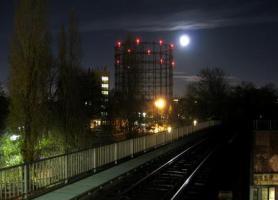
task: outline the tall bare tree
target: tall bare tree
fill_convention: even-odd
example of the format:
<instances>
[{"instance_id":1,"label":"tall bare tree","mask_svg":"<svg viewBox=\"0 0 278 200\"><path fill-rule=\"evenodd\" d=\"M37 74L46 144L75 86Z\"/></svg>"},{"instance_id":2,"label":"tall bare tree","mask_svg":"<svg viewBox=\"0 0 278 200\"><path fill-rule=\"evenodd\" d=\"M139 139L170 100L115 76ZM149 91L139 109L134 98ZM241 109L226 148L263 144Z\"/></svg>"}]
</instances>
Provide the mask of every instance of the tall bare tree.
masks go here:
<instances>
[{"instance_id":1,"label":"tall bare tree","mask_svg":"<svg viewBox=\"0 0 278 200\"><path fill-rule=\"evenodd\" d=\"M229 86L226 75L222 69L218 68L205 68L200 71L198 75L199 81L190 85L187 89L186 101L184 105L186 106L187 113L193 117L197 117L203 119L223 119L225 112L224 107L225 109L228 94L229 92Z\"/></svg>"},{"instance_id":2,"label":"tall bare tree","mask_svg":"<svg viewBox=\"0 0 278 200\"><path fill-rule=\"evenodd\" d=\"M84 103L81 98L80 93L80 88L79 79L81 71L81 46L80 35L78 29L78 25L76 16L73 11L70 15L68 30L67 32L64 27L62 27L59 38L58 70L57 90L58 106L60 117L59 115L60 123L60 129L64 137L66 151L67 149L77 146L82 136L81 135L84 131L84 122L82 121L84 118L83 108Z\"/></svg>"},{"instance_id":3,"label":"tall bare tree","mask_svg":"<svg viewBox=\"0 0 278 200\"><path fill-rule=\"evenodd\" d=\"M37 158L36 151L36 145L40 137L46 130L47 117L48 85L48 81L51 61L50 44L49 46L50 40L48 29L46 10L46 0L19 0L17 6L14 24L14 33L11 45L10 56L10 72L9 89L11 101L9 119L10 127L21 134L23 140L21 150L24 161L29 162Z\"/></svg>"}]
</instances>

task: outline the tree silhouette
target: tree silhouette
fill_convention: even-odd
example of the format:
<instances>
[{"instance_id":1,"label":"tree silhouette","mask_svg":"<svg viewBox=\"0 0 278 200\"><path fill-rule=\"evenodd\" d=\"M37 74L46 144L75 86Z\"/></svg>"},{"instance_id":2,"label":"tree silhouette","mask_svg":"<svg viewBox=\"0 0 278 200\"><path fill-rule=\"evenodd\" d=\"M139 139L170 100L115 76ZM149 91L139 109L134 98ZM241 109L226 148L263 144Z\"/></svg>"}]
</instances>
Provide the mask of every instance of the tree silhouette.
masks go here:
<instances>
[{"instance_id":1,"label":"tree silhouette","mask_svg":"<svg viewBox=\"0 0 278 200\"><path fill-rule=\"evenodd\" d=\"M206 68L202 70L198 75L199 81L190 85L187 89L187 93L185 105L188 113L194 117L200 118L204 120L213 119L223 119L225 115L225 108L228 95L229 91L229 85L226 78L224 71L218 68Z\"/></svg>"},{"instance_id":2,"label":"tree silhouette","mask_svg":"<svg viewBox=\"0 0 278 200\"><path fill-rule=\"evenodd\" d=\"M3 132L3 130L5 126L5 122L7 117L8 111L8 99L1 85L0 83L0 135L2 130Z\"/></svg>"},{"instance_id":3,"label":"tree silhouette","mask_svg":"<svg viewBox=\"0 0 278 200\"><path fill-rule=\"evenodd\" d=\"M59 36L59 49L57 61L57 101L58 119L60 122L58 126L60 131L64 137L64 141L65 149L73 148L78 146L82 134L84 133L85 129L84 120L85 122L84 107L84 103L81 96L81 86L80 82L81 72L81 44L80 35L78 29L77 17L74 12L71 12L69 18L69 24L67 32L64 27L62 27Z\"/></svg>"},{"instance_id":4,"label":"tree silhouette","mask_svg":"<svg viewBox=\"0 0 278 200\"><path fill-rule=\"evenodd\" d=\"M23 142L21 149L24 161L28 162L32 161L37 157L35 149L36 149L36 145L41 135L46 132L47 117L48 83L51 62L50 45L50 39L48 29L46 11L46 1L40 0L20 0L16 10L14 32L11 46L10 57L10 64L11 68L10 73L9 90L11 102L10 106L9 123L12 129L22 135Z\"/></svg>"}]
</instances>

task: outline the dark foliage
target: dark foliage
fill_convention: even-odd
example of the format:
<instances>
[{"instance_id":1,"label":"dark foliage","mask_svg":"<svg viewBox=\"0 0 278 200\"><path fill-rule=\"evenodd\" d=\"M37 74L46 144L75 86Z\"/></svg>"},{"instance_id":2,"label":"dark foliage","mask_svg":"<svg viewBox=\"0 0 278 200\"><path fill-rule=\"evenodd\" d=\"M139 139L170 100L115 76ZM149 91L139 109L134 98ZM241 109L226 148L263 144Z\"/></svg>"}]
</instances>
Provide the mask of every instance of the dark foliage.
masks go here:
<instances>
[{"instance_id":1,"label":"dark foliage","mask_svg":"<svg viewBox=\"0 0 278 200\"><path fill-rule=\"evenodd\" d=\"M5 127L5 123L7 118L8 112L8 99L1 85L0 86L0 135L1 133Z\"/></svg>"},{"instance_id":2,"label":"dark foliage","mask_svg":"<svg viewBox=\"0 0 278 200\"><path fill-rule=\"evenodd\" d=\"M278 119L278 113L277 90L274 85L270 84L259 88L250 83L242 83L236 86L230 86L225 74L222 70L217 68L211 69L208 68L201 71L198 75L199 81L190 85L187 89L187 93L185 97L181 99L178 106L175 111L179 121L191 122L195 118L201 120L219 119L226 122L239 121L245 121L257 119Z\"/></svg>"}]
</instances>

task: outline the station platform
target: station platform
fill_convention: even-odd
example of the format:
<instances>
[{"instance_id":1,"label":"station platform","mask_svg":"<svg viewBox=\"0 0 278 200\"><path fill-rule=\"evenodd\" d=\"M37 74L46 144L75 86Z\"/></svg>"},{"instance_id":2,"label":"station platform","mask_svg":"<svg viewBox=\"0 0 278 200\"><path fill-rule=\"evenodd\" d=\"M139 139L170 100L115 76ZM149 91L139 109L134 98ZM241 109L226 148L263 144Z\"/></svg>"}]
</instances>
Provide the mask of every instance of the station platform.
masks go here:
<instances>
[{"instance_id":1,"label":"station platform","mask_svg":"<svg viewBox=\"0 0 278 200\"><path fill-rule=\"evenodd\" d=\"M96 173L86 178L80 180L76 182L50 192L33 199L38 200L66 200L77 199L84 196L93 190L98 188L107 183L125 174L158 157L176 148L186 144L193 141L200 137L204 133L200 132L201 133L195 133L186 137L185 138L170 144L163 146L159 147L156 149L146 153L133 158L127 161L118 164L110 168Z\"/></svg>"}]
</instances>

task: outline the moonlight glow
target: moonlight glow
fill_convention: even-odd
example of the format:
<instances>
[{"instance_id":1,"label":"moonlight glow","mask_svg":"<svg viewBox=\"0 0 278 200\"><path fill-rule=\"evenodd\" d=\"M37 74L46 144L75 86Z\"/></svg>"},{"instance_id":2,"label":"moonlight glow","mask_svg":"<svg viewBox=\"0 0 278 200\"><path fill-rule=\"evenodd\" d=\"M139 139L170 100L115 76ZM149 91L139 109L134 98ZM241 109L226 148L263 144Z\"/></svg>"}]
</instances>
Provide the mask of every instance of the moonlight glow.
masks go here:
<instances>
[{"instance_id":1,"label":"moonlight glow","mask_svg":"<svg viewBox=\"0 0 278 200\"><path fill-rule=\"evenodd\" d=\"M188 35L183 35L181 36L180 37L180 45L183 47L185 47L189 45L190 41L190 39Z\"/></svg>"}]
</instances>

